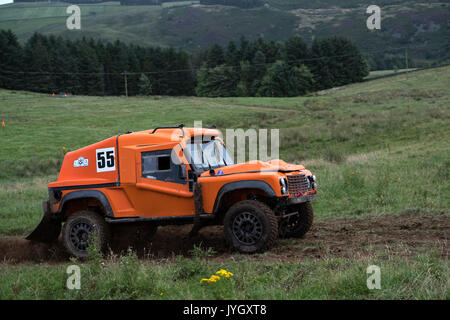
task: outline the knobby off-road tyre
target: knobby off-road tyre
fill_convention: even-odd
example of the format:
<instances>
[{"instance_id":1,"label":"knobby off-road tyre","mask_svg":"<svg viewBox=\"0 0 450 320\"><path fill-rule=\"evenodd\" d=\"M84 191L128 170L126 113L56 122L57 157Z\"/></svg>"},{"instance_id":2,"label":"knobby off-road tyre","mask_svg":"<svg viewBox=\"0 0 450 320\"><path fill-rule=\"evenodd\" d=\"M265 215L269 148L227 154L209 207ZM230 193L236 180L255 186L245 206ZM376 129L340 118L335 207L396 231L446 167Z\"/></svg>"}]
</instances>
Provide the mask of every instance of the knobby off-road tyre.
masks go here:
<instances>
[{"instance_id":1,"label":"knobby off-road tyre","mask_svg":"<svg viewBox=\"0 0 450 320\"><path fill-rule=\"evenodd\" d=\"M310 229L313 223L313 210L312 206L310 202L306 202L294 206L289 213L298 212L298 214L289 217L285 220L279 222L279 238L300 238L304 236Z\"/></svg>"},{"instance_id":2,"label":"knobby off-road tyre","mask_svg":"<svg viewBox=\"0 0 450 320\"><path fill-rule=\"evenodd\" d=\"M110 230L108 225L105 221L104 218L97 213L90 211L81 211L75 213L68 217L63 227L62 236L63 243L68 252L75 257L83 258L88 255L87 247L89 246L90 237L94 236L94 238L97 242L99 248L103 251L106 249L110 240Z\"/></svg>"},{"instance_id":3,"label":"knobby off-road tyre","mask_svg":"<svg viewBox=\"0 0 450 320\"><path fill-rule=\"evenodd\" d=\"M266 204L253 200L246 200L234 204L227 212L224 219L224 227L225 237L229 245L243 253L248 253L263 252L273 246L278 236L278 224L277 219L274 213Z\"/></svg>"}]
</instances>

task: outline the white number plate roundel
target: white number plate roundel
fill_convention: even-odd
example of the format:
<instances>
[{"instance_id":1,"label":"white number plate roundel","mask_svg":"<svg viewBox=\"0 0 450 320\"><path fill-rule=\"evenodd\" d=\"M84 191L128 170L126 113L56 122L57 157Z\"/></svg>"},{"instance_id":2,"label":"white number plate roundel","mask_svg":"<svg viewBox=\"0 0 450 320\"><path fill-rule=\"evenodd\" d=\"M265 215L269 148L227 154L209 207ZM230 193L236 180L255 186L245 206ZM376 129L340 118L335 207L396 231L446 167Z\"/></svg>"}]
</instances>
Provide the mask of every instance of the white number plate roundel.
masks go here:
<instances>
[{"instance_id":1,"label":"white number plate roundel","mask_svg":"<svg viewBox=\"0 0 450 320\"><path fill-rule=\"evenodd\" d=\"M115 149L116 148L112 147L111 148L97 149L96 152L96 156L97 172L100 172L115 171Z\"/></svg>"}]
</instances>

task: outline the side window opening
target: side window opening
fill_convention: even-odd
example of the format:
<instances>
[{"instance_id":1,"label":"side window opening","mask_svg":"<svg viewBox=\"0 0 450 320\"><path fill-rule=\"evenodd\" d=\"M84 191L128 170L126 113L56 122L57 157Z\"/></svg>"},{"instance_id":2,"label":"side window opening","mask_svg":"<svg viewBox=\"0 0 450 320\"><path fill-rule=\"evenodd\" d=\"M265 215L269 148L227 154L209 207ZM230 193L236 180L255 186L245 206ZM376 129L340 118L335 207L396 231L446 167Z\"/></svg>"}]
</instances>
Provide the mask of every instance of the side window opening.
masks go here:
<instances>
[{"instance_id":1,"label":"side window opening","mask_svg":"<svg viewBox=\"0 0 450 320\"><path fill-rule=\"evenodd\" d=\"M171 150L160 150L156 151L141 152L141 162L142 166L141 171L143 178L163 181L175 183L186 184L187 182L186 178L181 176L181 170L180 165L173 163L171 157Z\"/></svg>"},{"instance_id":2,"label":"side window opening","mask_svg":"<svg viewBox=\"0 0 450 320\"><path fill-rule=\"evenodd\" d=\"M171 161L170 156L161 156L157 158L158 160L158 170L170 170L171 166Z\"/></svg>"}]
</instances>

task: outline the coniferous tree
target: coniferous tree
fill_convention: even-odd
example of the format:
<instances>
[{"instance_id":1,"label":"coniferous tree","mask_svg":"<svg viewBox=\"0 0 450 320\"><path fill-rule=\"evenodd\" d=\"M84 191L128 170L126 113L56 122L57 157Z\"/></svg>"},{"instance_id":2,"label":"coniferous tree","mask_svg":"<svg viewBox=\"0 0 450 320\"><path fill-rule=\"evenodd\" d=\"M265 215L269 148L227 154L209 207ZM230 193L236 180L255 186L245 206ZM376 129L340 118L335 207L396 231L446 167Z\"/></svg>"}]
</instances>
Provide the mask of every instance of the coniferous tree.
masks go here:
<instances>
[{"instance_id":1,"label":"coniferous tree","mask_svg":"<svg viewBox=\"0 0 450 320\"><path fill-rule=\"evenodd\" d=\"M290 67L285 61L278 61L269 68L265 77L263 78L261 86L258 92L259 95L264 96L282 97L287 96L297 96L306 93L311 89L313 82L313 76L306 66L302 65L299 67Z\"/></svg>"},{"instance_id":2,"label":"coniferous tree","mask_svg":"<svg viewBox=\"0 0 450 320\"><path fill-rule=\"evenodd\" d=\"M175 73L176 78L177 82L175 85L176 90L174 92L175 95L192 95L195 93L195 89L196 81L193 75L192 71L192 67L189 60L189 55L185 52L179 49L176 54L176 70L180 70Z\"/></svg>"},{"instance_id":3,"label":"coniferous tree","mask_svg":"<svg viewBox=\"0 0 450 320\"><path fill-rule=\"evenodd\" d=\"M301 60L307 59L309 55L309 51L307 45L300 36L296 35L291 37L285 41L283 48L283 60L287 62L291 66L299 66L305 62Z\"/></svg>"},{"instance_id":4,"label":"coniferous tree","mask_svg":"<svg viewBox=\"0 0 450 320\"><path fill-rule=\"evenodd\" d=\"M253 59L252 62L252 73L253 77L251 85L251 89L250 91L251 95L255 95L261 85L262 80L267 71L266 64L266 57L264 53L260 50L258 50L255 54Z\"/></svg>"},{"instance_id":5,"label":"coniferous tree","mask_svg":"<svg viewBox=\"0 0 450 320\"><path fill-rule=\"evenodd\" d=\"M103 69L100 63L96 52L87 41L83 40L79 42L79 45L77 54L78 60L78 70L80 70L79 78L80 82L80 93L87 95L103 95L104 89L103 77L102 75Z\"/></svg>"},{"instance_id":6,"label":"coniferous tree","mask_svg":"<svg viewBox=\"0 0 450 320\"><path fill-rule=\"evenodd\" d=\"M208 49L191 55L182 50L153 47L145 48L120 42L108 43L86 39L72 41L53 36L44 36L36 33L21 47L12 31L0 31L0 86L13 89L22 89L43 92L71 92L75 94L104 95L121 95L125 93L124 71L127 75L128 95L140 94L141 74L145 73L151 84L152 93L164 95L190 95L195 92L200 95L215 96L229 96L236 95L245 96L264 95L289 96L302 94L306 92L359 81L368 73L368 64L357 48L351 41L338 37L315 40L309 50L300 37L292 37L282 44L260 38L250 41L241 36L238 48L234 42L229 42L225 50L219 45L213 45ZM386 67L397 65L401 66L403 62L402 57L393 54L380 57L370 57L371 65L382 65ZM311 73L315 81L312 89ZM199 72L193 71L202 66ZM301 63L305 60L306 67Z\"/></svg>"},{"instance_id":7,"label":"coniferous tree","mask_svg":"<svg viewBox=\"0 0 450 320\"><path fill-rule=\"evenodd\" d=\"M237 50L236 44L232 41L231 40L228 44L226 49L224 61L226 65L231 66L238 66L240 62L238 48Z\"/></svg>"},{"instance_id":8,"label":"coniferous tree","mask_svg":"<svg viewBox=\"0 0 450 320\"><path fill-rule=\"evenodd\" d=\"M151 83L148 77L143 73L142 73L139 79L139 85L138 83L139 90L139 94L142 95L148 96L152 94L152 88Z\"/></svg>"},{"instance_id":9,"label":"coniferous tree","mask_svg":"<svg viewBox=\"0 0 450 320\"><path fill-rule=\"evenodd\" d=\"M282 59L281 55L282 51L281 45L280 44L273 41L269 41L271 42L265 42L264 44L264 48L263 52L264 52L266 60L266 63L273 63L277 61L278 60Z\"/></svg>"},{"instance_id":10,"label":"coniferous tree","mask_svg":"<svg viewBox=\"0 0 450 320\"><path fill-rule=\"evenodd\" d=\"M334 70L334 73L338 75L336 78L340 80L335 85L344 85L350 83L361 81L364 77L368 75L369 70L367 62L356 46L350 41L344 38L335 37L330 40L334 43L335 53L339 56L337 59L339 63L338 68Z\"/></svg>"},{"instance_id":11,"label":"coniferous tree","mask_svg":"<svg viewBox=\"0 0 450 320\"><path fill-rule=\"evenodd\" d=\"M241 61L240 65L240 69L239 80L236 86L236 95L239 96L245 97L246 96L251 96L252 94L253 71L251 64L247 61Z\"/></svg>"},{"instance_id":12,"label":"coniferous tree","mask_svg":"<svg viewBox=\"0 0 450 320\"><path fill-rule=\"evenodd\" d=\"M216 97L222 97L235 96L236 94L237 79L236 74L233 70L235 68L223 65L221 65L214 68L206 68L206 65L199 71L198 76L198 84L196 89L197 95L201 96Z\"/></svg>"},{"instance_id":13,"label":"coniferous tree","mask_svg":"<svg viewBox=\"0 0 450 320\"><path fill-rule=\"evenodd\" d=\"M51 72L49 55L47 49L47 42L46 38L39 34L35 33L26 43L24 51L24 68L26 73L24 90L26 90L49 93L50 89L50 70Z\"/></svg>"},{"instance_id":14,"label":"coniferous tree","mask_svg":"<svg viewBox=\"0 0 450 320\"><path fill-rule=\"evenodd\" d=\"M316 90L320 90L333 87L334 83L334 77L332 73L332 68L331 57L334 53L331 49L330 45L330 41L327 39L320 40L316 39L313 42L311 49L311 60L306 64L314 75L315 87Z\"/></svg>"},{"instance_id":15,"label":"coniferous tree","mask_svg":"<svg viewBox=\"0 0 450 320\"><path fill-rule=\"evenodd\" d=\"M111 73L110 78L111 91L113 95L124 95L125 93L124 73L130 71L128 63L127 48L125 44L118 40L110 47L111 62L110 69L109 67Z\"/></svg>"},{"instance_id":16,"label":"coniferous tree","mask_svg":"<svg viewBox=\"0 0 450 320\"><path fill-rule=\"evenodd\" d=\"M134 95L139 94L139 87L138 85L140 77L138 73L141 69L140 63L136 55L136 49L134 45L130 45L127 49L127 56L128 60L127 62L128 66L128 70L127 71L131 73L127 78L128 82L128 94L130 95Z\"/></svg>"},{"instance_id":17,"label":"coniferous tree","mask_svg":"<svg viewBox=\"0 0 450 320\"><path fill-rule=\"evenodd\" d=\"M206 66L209 68L213 68L224 63L225 61L223 48L219 45L215 43L208 51L206 62Z\"/></svg>"},{"instance_id":18,"label":"coniferous tree","mask_svg":"<svg viewBox=\"0 0 450 320\"><path fill-rule=\"evenodd\" d=\"M252 58L250 51L249 45L249 41L243 36L241 36L240 40L240 44L239 51L238 49L240 61L250 61Z\"/></svg>"},{"instance_id":19,"label":"coniferous tree","mask_svg":"<svg viewBox=\"0 0 450 320\"><path fill-rule=\"evenodd\" d=\"M10 30L5 31L0 29L0 61L1 65L0 72L0 87L10 89L22 89L24 85L23 79L24 75L21 73L23 66L23 54L22 49L19 43L15 34Z\"/></svg>"},{"instance_id":20,"label":"coniferous tree","mask_svg":"<svg viewBox=\"0 0 450 320\"><path fill-rule=\"evenodd\" d=\"M48 89L52 92L56 93L61 92L69 92L73 93L78 91L79 88L78 83L75 87L73 84L74 80L78 81L78 69L74 67L74 57L67 46L67 42L61 37L49 36L48 46L49 58L51 62L52 81L51 82L52 86Z\"/></svg>"}]
</instances>

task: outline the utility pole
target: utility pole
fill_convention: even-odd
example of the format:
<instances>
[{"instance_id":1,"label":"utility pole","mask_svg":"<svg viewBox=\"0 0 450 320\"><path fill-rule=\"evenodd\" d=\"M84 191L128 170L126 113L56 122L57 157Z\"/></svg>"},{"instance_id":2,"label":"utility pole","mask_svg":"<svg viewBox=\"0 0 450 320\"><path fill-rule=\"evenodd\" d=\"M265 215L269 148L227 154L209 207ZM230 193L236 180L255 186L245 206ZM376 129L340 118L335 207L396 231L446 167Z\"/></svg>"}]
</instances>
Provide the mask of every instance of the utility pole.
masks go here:
<instances>
[{"instance_id":1,"label":"utility pole","mask_svg":"<svg viewBox=\"0 0 450 320\"><path fill-rule=\"evenodd\" d=\"M408 55L407 48L405 48L405 66L407 70L408 68Z\"/></svg>"},{"instance_id":2,"label":"utility pole","mask_svg":"<svg viewBox=\"0 0 450 320\"><path fill-rule=\"evenodd\" d=\"M125 91L126 97L128 97L127 81L127 73L125 70L122 74L124 75Z\"/></svg>"}]
</instances>

